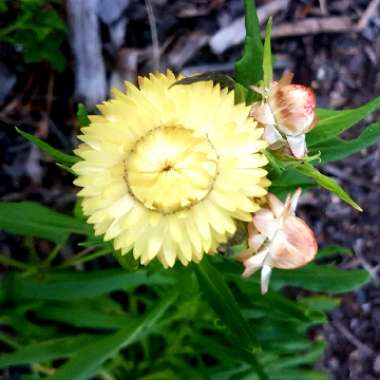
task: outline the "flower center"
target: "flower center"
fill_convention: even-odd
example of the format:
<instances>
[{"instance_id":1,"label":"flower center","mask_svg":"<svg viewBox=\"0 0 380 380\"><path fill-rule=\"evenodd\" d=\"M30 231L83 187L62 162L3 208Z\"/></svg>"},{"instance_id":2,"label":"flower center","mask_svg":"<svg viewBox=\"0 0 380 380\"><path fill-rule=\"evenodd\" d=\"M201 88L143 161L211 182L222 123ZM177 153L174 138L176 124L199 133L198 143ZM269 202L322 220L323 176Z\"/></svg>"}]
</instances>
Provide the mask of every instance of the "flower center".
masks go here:
<instances>
[{"instance_id":1,"label":"flower center","mask_svg":"<svg viewBox=\"0 0 380 380\"><path fill-rule=\"evenodd\" d=\"M154 129L137 141L133 148L129 153L125 162L125 176L131 195L148 209L167 214L191 207L206 197L211 190L217 173L217 163L218 157L216 151L205 134L198 134L194 131L177 126L167 126Z\"/></svg>"}]
</instances>

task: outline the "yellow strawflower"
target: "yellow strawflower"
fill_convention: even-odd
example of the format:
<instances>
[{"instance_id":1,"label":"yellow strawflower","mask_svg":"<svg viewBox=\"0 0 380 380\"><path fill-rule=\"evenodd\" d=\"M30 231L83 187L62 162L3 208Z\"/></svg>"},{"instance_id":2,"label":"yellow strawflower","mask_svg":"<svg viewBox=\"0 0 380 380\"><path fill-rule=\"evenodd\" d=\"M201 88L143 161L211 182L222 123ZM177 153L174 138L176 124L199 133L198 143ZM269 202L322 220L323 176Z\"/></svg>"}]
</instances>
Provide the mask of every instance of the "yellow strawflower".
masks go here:
<instances>
[{"instance_id":1,"label":"yellow strawflower","mask_svg":"<svg viewBox=\"0 0 380 380\"><path fill-rule=\"evenodd\" d=\"M82 129L79 138L83 142L75 152L83 159L72 167L78 176L74 183L84 188L78 193L83 199L83 210L98 235L104 234L104 240L112 240L115 248L125 254L133 249L133 256L145 265L157 257L165 267L172 267L178 258L185 266L191 261L200 262L204 253L211 254L235 232L236 226L235 220L251 221L251 214L259 209L253 198L266 195L265 182L266 171L262 167L268 162L261 152L267 145L261 138L262 131L249 116L249 107L234 104L234 94L209 81L185 85L170 86L178 79L169 71L165 74L152 74L147 78L139 78L139 89L127 81L127 93L114 89L112 99L98 106L102 115L90 116L91 125Z\"/></svg>"}]
</instances>

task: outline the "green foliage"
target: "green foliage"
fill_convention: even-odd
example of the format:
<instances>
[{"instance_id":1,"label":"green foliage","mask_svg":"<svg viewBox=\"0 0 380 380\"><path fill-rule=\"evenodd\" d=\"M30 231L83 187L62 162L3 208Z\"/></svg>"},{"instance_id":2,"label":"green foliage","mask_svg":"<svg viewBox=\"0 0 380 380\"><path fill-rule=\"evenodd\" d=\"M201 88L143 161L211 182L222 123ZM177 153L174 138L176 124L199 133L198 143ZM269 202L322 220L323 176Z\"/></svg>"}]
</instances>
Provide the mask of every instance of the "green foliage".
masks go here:
<instances>
[{"instance_id":1,"label":"green foliage","mask_svg":"<svg viewBox=\"0 0 380 380\"><path fill-rule=\"evenodd\" d=\"M311 264L297 271L275 271L269 293L264 297L260 295L259 279L256 275L246 280L241 277L241 266L234 261L219 256L206 258L198 265L193 265L194 271L180 266L168 271L156 265L149 265L149 271L138 267L130 273L123 268L79 271L68 270L59 260L51 266L45 266L46 259L25 261L21 271L7 271L0 288L0 325L7 327L7 332L0 336L0 341L8 347L7 352L0 357L0 368L29 364L34 373L47 369L53 379L88 379L100 374L121 378L198 378L249 378L276 380L284 373L306 379L323 378L323 374L310 370L324 348L324 342L310 341L305 335L309 328L326 321L325 311L331 310L340 301L328 295L352 290L369 281L368 273L358 270L345 271L328 265ZM35 204L26 203L5 203L4 213L14 215L12 207L27 217L38 214L39 225L34 236L61 242L70 233L84 233L93 242L92 232L86 228L82 221ZM277 292L286 286L295 286L324 293L295 302ZM332 255L349 253L343 247L333 246L320 251L320 257L325 259ZM30 228L15 226L12 232L30 236ZM63 231L50 234L43 221L48 218L51 226ZM80 263L83 258L80 254L78 258L68 258L66 262ZM57 358L64 362L57 366ZM68 221L72 229L67 231ZM107 253L113 250L107 245Z\"/></svg>"},{"instance_id":2,"label":"green foliage","mask_svg":"<svg viewBox=\"0 0 380 380\"><path fill-rule=\"evenodd\" d=\"M223 321L229 326L230 330L236 334L236 338L239 339L243 347L245 347L248 351L254 349L258 349L258 344L253 335L246 320L241 313L234 297L224 280L222 275L211 265L207 256L200 264L195 266L195 270L203 293L211 306L218 315L223 316Z\"/></svg>"},{"instance_id":3,"label":"green foliage","mask_svg":"<svg viewBox=\"0 0 380 380\"><path fill-rule=\"evenodd\" d=\"M310 148L315 148L319 146L317 145L337 136L338 136L343 132L356 124L372 113L380 108L380 97L378 97L364 105L355 109L350 109L341 111L325 110L322 109L318 110L317 114L320 120L315 128L307 134L307 143Z\"/></svg>"},{"instance_id":4,"label":"green foliage","mask_svg":"<svg viewBox=\"0 0 380 380\"><path fill-rule=\"evenodd\" d=\"M380 140L380 123L373 123L364 129L360 135L356 138L350 140L346 140L338 137L334 137L330 139L324 141L319 144L317 148L310 148L311 153L318 151L321 153L321 162L326 163L343 159L349 156L375 144Z\"/></svg>"},{"instance_id":5,"label":"green foliage","mask_svg":"<svg viewBox=\"0 0 380 380\"><path fill-rule=\"evenodd\" d=\"M305 175L309 177L314 179L317 184L333 193L334 193L338 196L344 201L351 205L351 206L359 211L362 211L361 207L345 192L343 188L339 185L332 179L318 171L315 167L308 163L303 163L295 168L296 170Z\"/></svg>"},{"instance_id":6,"label":"green foliage","mask_svg":"<svg viewBox=\"0 0 380 380\"><path fill-rule=\"evenodd\" d=\"M24 201L26 202L0 202L0 229L12 233L21 235L30 236L46 239L57 243L61 243L65 241L70 233L87 234L91 231L90 227L84 222L76 219L70 216L59 213L36 203Z\"/></svg>"},{"instance_id":7,"label":"green foliage","mask_svg":"<svg viewBox=\"0 0 380 380\"><path fill-rule=\"evenodd\" d=\"M244 53L241 59L235 64L235 80L240 84L248 88L251 85L257 85L263 78L263 45L261 39L261 31L256 11L255 0L244 0L245 10L245 19L246 35L244 47ZM251 103L254 98L254 94L251 90L246 99L247 103Z\"/></svg>"},{"instance_id":8,"label":"green foliage","mask_svg":"<svg viewBox=\"0 0 380 380\"><path fill-rule=\"evenodd\" d=\"M316 264L305 267L306 272L292 271L275 271L271 289L265 297L261 296L258 277L244 279L240 277L241 265L220 256L208 258L193 270L179 266L169 271L153 265L148 272L142 268L129 273L122 269L89 270L76 272L51 268L41 272L9 271L2 282L0 308L0 325L7 327L7 332L0 339L9 349L0 358L0 368L30 365L33 372L41 375L47 370L53 379L90 379L97 375L110 376L116 379L132 378L153 379L210 379L250 378L275 380L286 374L303 379L324 379L324 375L312 370L313 363L319 358L325 347L324 342L309 340L305 335L309 328L326 321L325 311L334 308L340 300L327 294L349 290L369 279L359 271L346 271L324 265L320 270ZM316 289L326 294L304 298L298 302L287 298L274 290L291 285L296 285L308 289ZM342 251L342 247L330 247L323 253L323 257ZM363 275L358 283L358 272ZM289 275L286 279L281 272Z\"/></svg>"},{"instance_id":9,"label":"green foliage","mask_svg":"<svg viewBox=\"0 0 380 380\"><path fill-rule=\"evenodd\" d=\"M93 375L97 373L98 368L107 360L123 348L127 347L151 333L157 323L166 311L173 303L178 295L169 293L160 301L156 304L152 310L145 314L143 319L127 324L114 334L101 338L89 345L79 350L74 357L64 364L54 375L49 378L52 380L64 380L68 379L77 380L84 380L89 378Z\"/></svg>"},{"instance_id":10,"label":"green foliage","mask_svg":"<svg viewBox=\"0 0 380 380\"><path fill-rule=\"evenodd\" d=\"M272 18L270 18L267 25L266 30L264 45L263 60L263 80L265 88L269 88L273 80L272 56L271 45L271 38L272 22Z\"/></svg>"},{"instance_id":11,"label":"green foliage","mask_svg":"<svg viewBox=\"0 0 380 380\"><path fill-rule=\"evenodd\" d=\"M63 71L66 64L66 59L61 49L61 47L66 38L67 30L65 23L59 14L54 10L53 3L59 4L62 1L54 0L26 0L12 1L2 0L0 3L0 13L11 12L16 13L15 19L11 22L4 25L0 25L0 42L5 42L22 47L25 62L30 63L44 61L48 62L52 67L58 71Z\"/></svg>"},{"instance_id":12,"label":"green foliage","mask_svg":"<svg viewBox=\"0 0 380 380\"><path fill-rule=\"evenodd\" d=\"M367 127L357 138L350 140L345 140L338 136L376 110L380 108L380 96L366 104L356 109L337 111L319 109L317 113L319 120L318 124L306 135L306 139L310 157L317 157L319 163L324 163L342 159L374 144L380 140L380 123L375 123ZM254 94L248 88L253 85L260 85L268 88L273 78L271 44L270 39L272 24L272 19L268 22L263 46L260 36L261 32L256 13L254 0L245 0L246 35L244 53L241 59L236 63L235 76L237 93L236 100L241 102L243 98L248 105L259 96ZM272 182L270 191L281 197L292 192L298 187L309 188L316 184L334 193L357 210L361 211L360 207L349 195L345 190L332 179L320 172L308 157L303 161L297 161L285 156L279 156L276 152L265 151L269 162L269 176Z\"/></svg>"},{"instance_id":13,"label":"green foliage","mask_svg":"<svg viewBox=\"0 0 380 380\"><path fill-rule=\"evenodd\" d=\"M90 123L87 110L84 104L80 103L79 102L77 112L77 116L79 127L85 127L89 125Z\"/></svg>"},{"instance_id":14,"label":"green foliage","mask_svg":"<svg viewBox=\"0 0 380 380\"><path fill-rule=\"evenodd\" d=\"M16 131L27 140L36 146L42 151L53 157L57 162L61 164L70 166L75 163L79 161L79 158L75 156L66 154L52 147L47 143L43 141L35 136L25 132L16 127Z\"/></svg>"}]
</instances>

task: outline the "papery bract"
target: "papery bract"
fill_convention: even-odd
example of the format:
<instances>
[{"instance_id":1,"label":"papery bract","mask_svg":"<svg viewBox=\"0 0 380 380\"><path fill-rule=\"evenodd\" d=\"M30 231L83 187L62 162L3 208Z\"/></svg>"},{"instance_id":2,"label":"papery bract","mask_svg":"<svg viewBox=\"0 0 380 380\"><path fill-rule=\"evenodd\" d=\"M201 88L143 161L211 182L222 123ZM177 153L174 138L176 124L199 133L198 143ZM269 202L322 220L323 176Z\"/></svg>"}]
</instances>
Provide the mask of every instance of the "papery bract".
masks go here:
<instances>
[{"instance_id":1,"label":"papery bract","mask_svg":"<svg viewBox=\"0 0 380 380\"><path fill-rule=\"evenodd\" d=\"M306 153L306 149L305 134L309 131L316 125L317 119L315 114L316 102L316 98L314 92L311 88L297 84L291 84L292 74L286 72L279 82L273 82L270 88L260 92L263 94L263 101L252 104L250 115L265 127L264 137L272 149L278 149L287 144L295 158L301 159Z\"/></svg>"},{"instance_id":2,"label":"papery bract","mask_svg":"<svg viewBox=\"0 0 380 380\"><path fill-rule=\"evenodd\" d=\"M297 268L305 265L315 258L318 249L316 240L313 232L307 224L300 218L295 216L295 210L301 190L299 188L291 198L289 195L284 205L274 194L268 194L268 208L264 208L255 213L248 227L249 236L248 239L248 250L243 253L242 257L245 268L243 276L248 277L261 268L261 288L263 294L267 292L271 272L272 268L291 269Z\"/></svg>"}]
</instances>

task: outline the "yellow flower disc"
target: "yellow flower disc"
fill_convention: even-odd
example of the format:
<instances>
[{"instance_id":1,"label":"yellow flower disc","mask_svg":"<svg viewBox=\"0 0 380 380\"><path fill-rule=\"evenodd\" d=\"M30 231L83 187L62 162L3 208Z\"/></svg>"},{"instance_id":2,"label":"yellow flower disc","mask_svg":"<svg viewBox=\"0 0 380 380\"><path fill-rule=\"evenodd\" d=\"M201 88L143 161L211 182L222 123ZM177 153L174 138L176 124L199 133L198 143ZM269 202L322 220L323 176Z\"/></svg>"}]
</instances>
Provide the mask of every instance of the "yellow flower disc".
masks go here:
<instances>
[{"instance_id":1,"label":"yellow flower disc","mask_svg":"<svg viewBox=\"0 0 380 380\"><path fill-rule=\"evenodd\" d=\"M249 107L234 104L234 94L210 82L199 82L188 85L172 85L177 79L169 70L166 75L156 74L146 78L139 78L139 88L127 82L127 94L114 89L112 99L98 106L102 115L90 116L91 125L82 129L79 139L83 141L75 153L83 159L72 167L78 176L74 183L84 188L78 193L83 199L83 210L89 222L93 224L97 235L104 235L104 240L113 240L114 247L121 250L123 254L132 250L135 258L146 264L157 257L165 267L172 267L178 258L184 265L191 261L199 262L204 253L211 254L236 231L236 220L251 221L251 213L260 209L254 199L266 195L266 172L262 167L268 162L261 152L267 145L261 138L262 131L249 116Z\"/></svg>"}]
</instances>

